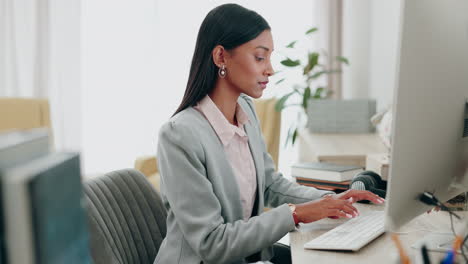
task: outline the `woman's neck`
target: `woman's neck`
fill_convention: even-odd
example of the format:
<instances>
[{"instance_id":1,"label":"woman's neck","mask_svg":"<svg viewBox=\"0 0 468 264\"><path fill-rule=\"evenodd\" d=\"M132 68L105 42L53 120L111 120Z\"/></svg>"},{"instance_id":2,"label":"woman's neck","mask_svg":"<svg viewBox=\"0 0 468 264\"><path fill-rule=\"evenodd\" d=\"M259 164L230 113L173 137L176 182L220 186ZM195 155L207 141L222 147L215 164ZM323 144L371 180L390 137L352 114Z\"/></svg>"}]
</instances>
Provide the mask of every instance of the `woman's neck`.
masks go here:
<instances>
[{"instance_id":1,"label":"woman's neck","mask_svg":"<svg viewBox=\"0 0 468 264\"><path fill-rule=\"evenodd\" d=\"M233 92L233 89L227 86L227 83L223 82L217 82L214 89L209 95L211 99L226 118L228 122L234 125L237 125L237 122L235 116L236 109L238 97L239 97L241 93Z\"/></svg>"}]
</instances>

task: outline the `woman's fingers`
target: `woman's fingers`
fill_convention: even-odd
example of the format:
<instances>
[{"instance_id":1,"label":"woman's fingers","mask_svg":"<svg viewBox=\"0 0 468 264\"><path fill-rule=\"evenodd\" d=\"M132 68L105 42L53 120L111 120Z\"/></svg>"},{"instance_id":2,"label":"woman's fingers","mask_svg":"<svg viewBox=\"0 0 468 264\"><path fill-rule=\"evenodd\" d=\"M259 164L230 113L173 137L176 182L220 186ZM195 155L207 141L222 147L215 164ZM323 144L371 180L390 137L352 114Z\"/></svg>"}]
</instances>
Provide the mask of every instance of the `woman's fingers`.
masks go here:
<instances>
[{"instance_id":1,"label":"woman's fingers","mask_svg":"<svg viewBox=\"0 0 468 264\"><path fill-rule=\"evenodd\" d=\"M378 204L382 204L385 200L377 195L369 191L357 190L349 190L337 196L340 199L346 200L351 198L354 201L364 200L368 200L374 203Z\"/></svg>"},{"instance_id":2,"label":"woman's fingers","mask_svg":"<svg viewBox=\"0 0 468 264\"><path fill-rule=\"evenodd\" d=\"M296 212L300 221L306 223L316 221L327 217L335 219L338 218L351 218L355 217L359 215L358 209L352 205L351 199L343 199L338 197L334 198L325 197L325 198L312 201L301 204L296 205Z\"/></svg>"},{"instance_id":3,"label":"woman's fingers","mask_svg":"<svg viewBox=\"0 0 468 264\"><path fill-rule=\"evenodd\" d=\"M372 202L377 204L381 204L385 202L385 200L377 195L371 192L367 191L363 191L363 193L360 193L358 197L360 201L361 200L368 200Z\"/></svg>"},{"instance_id":4,"label":"woman's fingers","mask_svg":"<svg viewBox=\"0 0 468 264\"><path fill-rule=\"evenodd\" d=\"M345 200L342 200L336 199L328 202L332 203L327 208L334 209L344 212L344 213L352 216L353 217L358 216L359 214L357 208L354 207L349 201Z\"/></svg>"},{"instance_id":5,"label":"woman's fingers","mask_svg":"<svg viewBox=\"0 0 468 264\"><path fill-rule=\"evenodd\" d=\"M353 216L354 215L350 214L338 209L329 209L327 214L329 215L327 216L334 218L334 217L345 218L352 218Z\"/></svg>"},{"instance_id":6,"label":"woman's fingers","mask_svg":"<svg viewBox=\"0 0 468 264\"><path fill-rule=\"evenodd\" d=\"M335 205L330 206L330 208L337 209L339 209L346 212L347 213L354 215L356 214L357 215L358 210L349 202L345 200L336 200L334 204Z\"/></svg>"},{"instance_id":7,"label":"woman's fingers","mask_svg":"<svg viewBox=\"0 0 468 264\"><path fill-rule=\"evenodd\" d=\"M346 209L349 209L344 211L347 212L349 212L347 213L351 212L351 214L355 217L359 215L359 213L357 209L358 208L353 207L355 206L344 204L346 205L344 205Z\"/></svg>"}]
</instances>

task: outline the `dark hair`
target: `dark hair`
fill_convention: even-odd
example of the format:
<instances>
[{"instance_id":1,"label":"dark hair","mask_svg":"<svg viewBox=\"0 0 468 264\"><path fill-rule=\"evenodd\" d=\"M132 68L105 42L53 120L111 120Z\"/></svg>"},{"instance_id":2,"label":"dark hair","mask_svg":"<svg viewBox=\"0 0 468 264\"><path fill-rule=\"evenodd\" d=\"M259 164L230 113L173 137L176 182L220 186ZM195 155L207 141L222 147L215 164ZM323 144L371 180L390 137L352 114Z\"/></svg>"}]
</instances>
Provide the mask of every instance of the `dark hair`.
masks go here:
<instances>
[{"instance_id":1,"label":"dark hair","mask_svg":"<svg viewBox=\"0 0 468 264\"><path fill-rule=\"evenodd\" d=\"M270 29L269 25L265 19L257 13L253 11L236 4L225 4L212 9L207 15L201 25L199 30L194 53L192 60L189 76L184 96L180 105L174 115L188 107L193 106L213 89L217 76L218 70L212 59L212 51L217 45L221 45L227 50L231 50L255 38L265 30Z\"/></svg>"}]
</instances>

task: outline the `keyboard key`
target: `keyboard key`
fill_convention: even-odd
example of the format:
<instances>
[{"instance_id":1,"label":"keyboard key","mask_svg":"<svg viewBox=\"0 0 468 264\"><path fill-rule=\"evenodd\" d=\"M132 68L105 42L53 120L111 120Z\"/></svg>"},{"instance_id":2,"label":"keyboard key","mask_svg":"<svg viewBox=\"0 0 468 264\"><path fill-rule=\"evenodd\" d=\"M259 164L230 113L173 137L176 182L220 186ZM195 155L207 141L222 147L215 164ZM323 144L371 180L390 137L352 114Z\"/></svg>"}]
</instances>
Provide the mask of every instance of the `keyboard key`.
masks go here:
<instances>
[{"instance_id":1,"label":"keyboard key","mask_svg":"<svg viewBox=\"0 0 468 264\"><path fill-rule=\"evenodd\" d=\"M344 223L337 227L308 242L304 246L304 248L309 249L336 250L347 250L356 251L358 250L376 238L384 232L384 211L374 211L372 212L365 213Z\"/></svg>"}]
</instances>

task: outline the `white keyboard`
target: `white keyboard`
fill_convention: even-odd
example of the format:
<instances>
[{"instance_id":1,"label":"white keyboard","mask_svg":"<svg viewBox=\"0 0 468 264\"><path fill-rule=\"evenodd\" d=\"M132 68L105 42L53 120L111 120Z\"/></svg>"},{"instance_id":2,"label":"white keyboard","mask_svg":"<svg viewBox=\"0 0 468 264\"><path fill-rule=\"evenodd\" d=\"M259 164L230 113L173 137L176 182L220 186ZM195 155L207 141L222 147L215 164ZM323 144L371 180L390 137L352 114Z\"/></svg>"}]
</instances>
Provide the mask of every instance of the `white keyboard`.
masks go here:
<instances>
[{"instance_id":1,"label":"white keyboard","mask_svg":"<svg viewBox=\"0 0 468 264\"><path fill-rule=\"evenodd\" d=\"M356 251L358 250L376 238L384 232L384 211L374 211L365 213L342 224L314 239L308 242L304 245L304 249L338 250L347 250Z\"/></svg>"}]
</instances>

